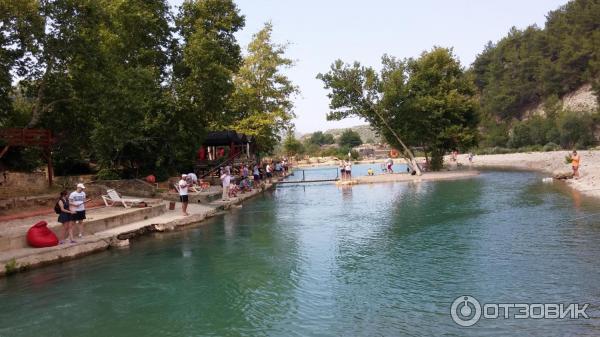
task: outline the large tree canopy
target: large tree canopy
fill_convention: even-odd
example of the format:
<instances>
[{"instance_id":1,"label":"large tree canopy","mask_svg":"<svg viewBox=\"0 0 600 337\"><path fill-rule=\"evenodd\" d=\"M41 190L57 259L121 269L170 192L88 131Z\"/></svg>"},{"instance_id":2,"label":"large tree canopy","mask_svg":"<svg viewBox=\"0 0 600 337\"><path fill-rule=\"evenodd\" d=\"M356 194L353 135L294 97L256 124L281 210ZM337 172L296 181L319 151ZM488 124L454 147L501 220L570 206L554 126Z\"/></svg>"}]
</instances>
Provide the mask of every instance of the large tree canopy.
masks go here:
<instances>
[{"instance_id":1,"label":"large tree canopy","mask_svg":"<svg viewBox=\"0 0 600 337\"><path fill-rule=\"evenodd\" d=\"M225 111L234 89L233 78L242 63L241 50L233 34L244 26L244 19L232 0L185 0L175 19L166 0L24 0L20 1L0 1L0 125L4 127L40 127L50 129L59 140L54 149L58 173L83 160L91 160L106 168L163 173L168 169L190 169L206 128L231 121ZM20 149L10 149L9 155Z\"/></svg>"},{"instance_id":2,"label":"large tree canopy","mask_svg":"<svg viewBox=\"0 0 600 337\"><path fill-rule=\"evenodd\" d=\"M266 23L263 29L256 33L248 46L248 53L244 59L243 64L238 74L234 77L235 91L230 106L231 115L236 117L231 123L231 127L237 131L249 135L254 136L259 149L266 152L270 152L281 138L282 133L289 128L294 117L292 97L298 93L298 89L281 70L293 65L293 61L285 57L286 46L271 42L272 28L271 23Z\"/></svg>"},{"instance_id":3,"label":"large tree canopy","mask_svg":"<svg viewBox=\"0 0 600 337\"><path fill-rule=\"evenodd\" d=\"M338 120L352 116L358 116L369 122L391 145L400 149L412 160L412 154L403 147L420 146L432 155L432 167L439 170L444 152L456 148L466 148L476 145L478 121L474 96L474 87L450 49L436 47L432 50L424 53L417 59L399 60L385 55L382 59L382 70L378 74L373 68L361 66L358 62L348 65L339 60L334 63L328 73L319 75L329 93L331 111L328 115L329 120Z\"/></svg>"}]
</instances>

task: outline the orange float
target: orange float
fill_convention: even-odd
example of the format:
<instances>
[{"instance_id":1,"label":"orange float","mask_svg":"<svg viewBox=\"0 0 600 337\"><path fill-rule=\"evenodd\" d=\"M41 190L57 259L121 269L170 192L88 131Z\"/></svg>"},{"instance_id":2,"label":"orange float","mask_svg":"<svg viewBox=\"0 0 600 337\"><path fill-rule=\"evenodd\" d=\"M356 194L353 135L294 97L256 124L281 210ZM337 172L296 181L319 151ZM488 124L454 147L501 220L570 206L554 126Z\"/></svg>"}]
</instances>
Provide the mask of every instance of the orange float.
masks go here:
<instances>
[{"instance_id":1,"label":"orange float","mask_svg":"<svg viewBox=\"0 0 600 337\"><path fill-rule=\"evenodd\" d=\"M399 151L395 150L397 149L393 149L391 150L390 151L390 157L394 158L398 158L399 156Z\"/></svg>"}]
</instances>

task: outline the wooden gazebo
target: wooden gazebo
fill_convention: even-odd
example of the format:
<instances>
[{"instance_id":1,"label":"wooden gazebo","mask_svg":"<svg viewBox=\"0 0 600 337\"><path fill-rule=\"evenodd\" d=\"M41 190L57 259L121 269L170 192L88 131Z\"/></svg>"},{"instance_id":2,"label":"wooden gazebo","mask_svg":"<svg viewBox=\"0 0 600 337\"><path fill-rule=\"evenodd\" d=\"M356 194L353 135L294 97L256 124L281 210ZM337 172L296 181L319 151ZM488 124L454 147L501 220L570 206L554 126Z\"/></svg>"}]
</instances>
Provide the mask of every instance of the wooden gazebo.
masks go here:
<instances>
[{"instance_id":1,"label":"wooden gazebo","mask_svg":"<svg viewBox=\"0 0 600 337\"><path fill-rule=\"evenodd\" d=\"M232 131L219 131L215 132L208 132L203 143L197 154L197 170L200 176L207 174L220 167L226 165L230 165L234 163L236 159L242 159L249 160L255 156L255 148L252 137Z\"/></svg>"}]
</instances>

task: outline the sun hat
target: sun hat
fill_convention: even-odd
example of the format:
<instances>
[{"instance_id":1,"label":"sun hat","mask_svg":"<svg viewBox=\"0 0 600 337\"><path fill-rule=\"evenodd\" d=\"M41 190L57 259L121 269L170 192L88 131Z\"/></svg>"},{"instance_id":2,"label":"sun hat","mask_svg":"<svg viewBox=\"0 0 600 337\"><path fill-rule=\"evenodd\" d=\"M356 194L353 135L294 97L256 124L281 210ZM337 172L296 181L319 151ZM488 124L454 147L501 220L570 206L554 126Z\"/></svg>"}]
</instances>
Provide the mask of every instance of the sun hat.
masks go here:
<instances>
[{"instance_id":1,"label":"sun hat","mask_svg":"<svg viewBox=\"0 0 600 337\"><path fill-rule=\"evenodd\" d=\"M79 188L85 189L85 187L83 183L78 183L76 187Z\"/></svg>"}]
</instances>

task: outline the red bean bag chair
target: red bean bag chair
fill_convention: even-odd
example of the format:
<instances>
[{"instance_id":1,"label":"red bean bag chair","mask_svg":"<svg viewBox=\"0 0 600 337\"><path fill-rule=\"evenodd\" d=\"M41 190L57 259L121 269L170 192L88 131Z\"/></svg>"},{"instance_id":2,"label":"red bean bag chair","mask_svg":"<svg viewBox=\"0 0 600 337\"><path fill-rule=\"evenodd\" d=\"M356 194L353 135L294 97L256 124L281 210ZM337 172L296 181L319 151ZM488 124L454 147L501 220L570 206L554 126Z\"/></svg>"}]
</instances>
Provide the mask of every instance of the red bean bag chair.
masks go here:
<instances>
[{"instance_id":1,"label":"red bean bag chair","mask_svg":"<svg viewBox=\"0 0 600 337\"><path fill-rule=\"evenodd\" d=\"M59 241L57 237L47 226L47 221L40 221L34 225L28 230L27 235L27 241L30 246L38 248L45 247L49 247L58 245Z\"/></svg>"}]
</instances>

